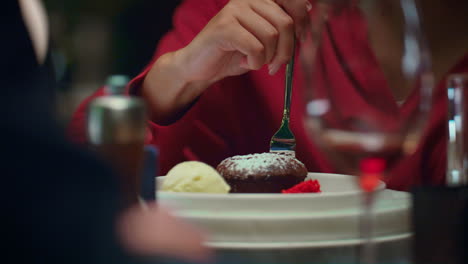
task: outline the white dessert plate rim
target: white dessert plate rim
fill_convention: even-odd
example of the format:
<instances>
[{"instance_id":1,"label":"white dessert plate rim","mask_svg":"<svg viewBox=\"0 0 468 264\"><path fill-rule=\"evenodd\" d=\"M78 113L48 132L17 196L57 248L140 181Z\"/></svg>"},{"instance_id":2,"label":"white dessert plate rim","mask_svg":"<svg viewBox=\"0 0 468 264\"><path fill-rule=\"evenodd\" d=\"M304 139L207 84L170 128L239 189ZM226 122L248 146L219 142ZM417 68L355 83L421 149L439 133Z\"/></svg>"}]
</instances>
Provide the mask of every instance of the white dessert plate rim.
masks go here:
<instances>
[{"instance_id":1,"label":"white dessert plate rim","mask_svg":"<svg viewBox=\"0 0 468 264\"><path fill-rule=\"evenodd\" d=\"M201 220L205 219L221 221L225 220L262 221L260 220L283 221L303 221L308 220L331 219L338 217L352 217L358 215L360 208L358 210L342 211L337 210L337 211L324 212L316 213L317 212L299 214L295 213L283 213L285 214L270 213L254 215L246 213L247 214L239 214L239 212L235 212L239 215L233 214L225 214L221 213L219 214L206 213L201 210L201 213L192 211L188 212L175 212L174 215L184 218L195 220ZM388 214L397 213L403 210L407 210L409 208L409 204L408 206L404 206L389 208L374 208L374 210L380 214Z\"/></svg>"},{"instance_id":2,"label":"white dessert plate rim","mask_svg":"<svg viewBox=\"0 0 468 264\"><path fill-rule=\"evenodd\" d=\"M359 245L363 243L363 239L348 239L344 240L315 241L309 242L243 242L206 242L204 245L216 249L221 249L234 250L238 249L249 250L260 250L283 249L299 249L322 248L327 248L349 246L354 246ZM403 233L403 234L375 237L374 240L377 243L383 243L396 241L411 238L413 234L409 233Z\"/></svg>"}]
</instances>

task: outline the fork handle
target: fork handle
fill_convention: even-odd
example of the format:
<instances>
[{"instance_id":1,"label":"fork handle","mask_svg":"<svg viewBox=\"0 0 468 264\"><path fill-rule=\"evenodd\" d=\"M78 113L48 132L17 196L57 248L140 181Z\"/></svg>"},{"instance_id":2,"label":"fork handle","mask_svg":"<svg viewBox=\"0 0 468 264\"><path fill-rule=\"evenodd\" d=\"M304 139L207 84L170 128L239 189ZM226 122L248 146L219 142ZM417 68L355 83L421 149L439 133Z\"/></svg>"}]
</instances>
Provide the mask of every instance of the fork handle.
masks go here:
<instances>
[{"instance_id":1,"label":"fork handle","mask_svg":"<svg viewBox=\"0 0 468 264\"><path fill-rule=\"evenodd\" d=\"M293 44L293 49L292 56L286 67L285 84L285 89L284 106L282 123L289 123L290 116L291 98L292 91L293 73L295 60L296 38L297 37L294 37Z\"/></svg>"}]
</instances>

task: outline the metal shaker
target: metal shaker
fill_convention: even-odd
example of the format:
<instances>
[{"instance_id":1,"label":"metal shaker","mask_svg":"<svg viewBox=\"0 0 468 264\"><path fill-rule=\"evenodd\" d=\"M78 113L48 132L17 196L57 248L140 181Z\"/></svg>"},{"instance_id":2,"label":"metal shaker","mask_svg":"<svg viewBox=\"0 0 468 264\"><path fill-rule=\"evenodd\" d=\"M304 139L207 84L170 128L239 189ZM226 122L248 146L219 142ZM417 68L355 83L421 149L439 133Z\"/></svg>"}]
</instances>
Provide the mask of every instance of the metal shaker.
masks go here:
<instances>
[{"instance_id":1,"label":"metal shaker","mask_svg":"<svg viewBox=\"0 0 468 264\"><path fill-rule=\"evenodd\" d=\"M146 132L146 127L147 113L144 101L138 98L118 95L99 97L91 102L88 110L87 125L88 140L91 147L106 161L111 165L118 177L122 200L126 206L138 201L141 183L140 177L143 164L144 148L144 143Z\"/></svg>"},{"instance_id":2,"label":"metal shaker","mask_svg":"<svg viewBox=\"0 0 468 264\"><path fill-rule=\"evenodd\" d=\"M105 89L106 94L111 95L123 95L125 92L126 87L130 80L127 75L111 75L107 80L106 82Z\"/></svg>"}]
</instances>

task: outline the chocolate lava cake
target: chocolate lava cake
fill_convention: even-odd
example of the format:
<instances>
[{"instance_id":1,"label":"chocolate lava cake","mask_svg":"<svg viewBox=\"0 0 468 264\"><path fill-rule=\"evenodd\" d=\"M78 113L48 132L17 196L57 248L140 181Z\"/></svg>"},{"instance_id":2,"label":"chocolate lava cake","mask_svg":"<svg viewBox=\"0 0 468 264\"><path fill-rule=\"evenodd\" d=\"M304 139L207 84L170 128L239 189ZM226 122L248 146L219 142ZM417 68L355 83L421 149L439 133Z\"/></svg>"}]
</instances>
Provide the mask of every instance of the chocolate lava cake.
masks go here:
<instances>
[{"instance_id":1,"label":"chocolate lava cake","mask_svg":"<svg viewBox=\"0 0 468 264\"><path fill-rule=\"evenodd\" d=\"M287 189L301 182L303 182L307 175L307 170L303 163L292 156L274 153L262 153L260 154L253 154L231 157L224 160L217 166L217 170L224 178L231 187L231 193L280 193L282 190Z\"/></svg>"}]
</instances>

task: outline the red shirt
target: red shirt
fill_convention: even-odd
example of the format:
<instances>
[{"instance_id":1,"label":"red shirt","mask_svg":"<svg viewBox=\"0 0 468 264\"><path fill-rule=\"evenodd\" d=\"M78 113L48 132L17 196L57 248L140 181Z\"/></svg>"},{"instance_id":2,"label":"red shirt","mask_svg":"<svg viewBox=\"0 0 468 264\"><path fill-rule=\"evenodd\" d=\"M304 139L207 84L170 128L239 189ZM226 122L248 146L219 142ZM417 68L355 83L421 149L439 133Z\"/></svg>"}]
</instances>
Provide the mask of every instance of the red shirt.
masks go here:
<instances>
[{"instance_id":1,"label":"red shirt","mask_svg":"<svg viewBox=\"0 0 468 264\"><path fill-rule=\"evenodd\" d=\"M284 67L274 76L268 75L268 69L264 68L239 76L226 78L206 90L192 108L177 122L168 126L161 126L149 121L150 134L147 143L158 146L160 153L160 175L164 174L177 163L188 160L199 160L215 166L223 159L234 155L265 152L269 151L269 141L281 122L284 93ZM325 38L319 55L323 63L319 68L322 77L327 78L344 110L356 114L376 111L376 107L387 110L390 115L396 108L396 103L381 71L370 49L362 49L363 45L348 45L354 41L361 41L366 38L364 24L351 15L332 25ZM390 173L391 177L387 183L390 188L406 190L414 185L424 183L443 184L446 167L446 98L445 79L437 85L427 130L415 154L402 158ZM186 0L178 8L174 16L174 28L160 42L153 61L163 54L186 46L216 13L225 5L228 0L206 0L203 5L197 0ZM294 90L292 95L291 128L296 137L297 144L296 155L311 172L331 172L335 170L324 154L307 134L303 125L304 110L300 106L303 100L301 70L298 64L295 70ZM74 117L70 126L70 133L73 139L79 142L85 142L84 121L86 106L90 99L103 94L102 89L81 104ZM152 63L150 63L147 69L132 81L130 87L131 92L137 91ZM359 57L361 70L349 71L343 67L343 61L351 61ZM450 72L468 72L468 57L464 57ZM419 99L419 95L411 95L401 109L414 107ZM368 78L370 72L379 78Z\"/></svg>"}]
</instances>

